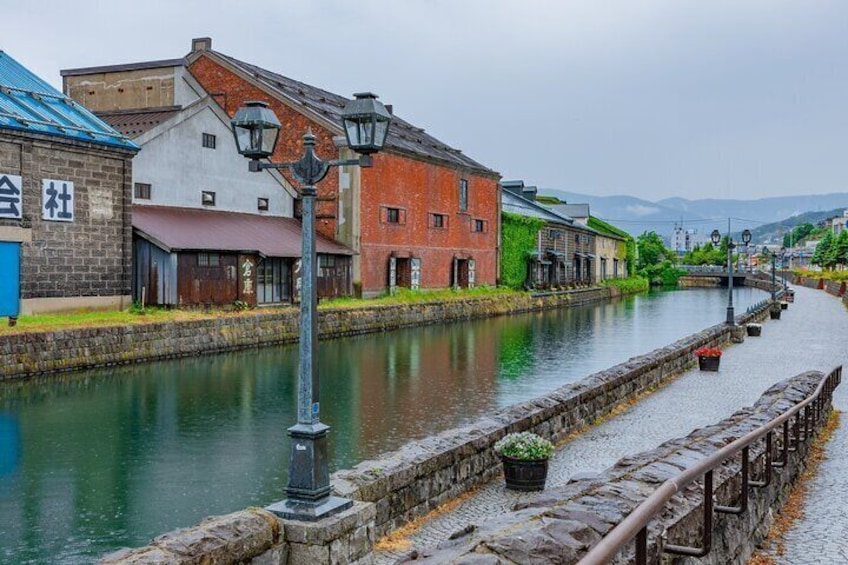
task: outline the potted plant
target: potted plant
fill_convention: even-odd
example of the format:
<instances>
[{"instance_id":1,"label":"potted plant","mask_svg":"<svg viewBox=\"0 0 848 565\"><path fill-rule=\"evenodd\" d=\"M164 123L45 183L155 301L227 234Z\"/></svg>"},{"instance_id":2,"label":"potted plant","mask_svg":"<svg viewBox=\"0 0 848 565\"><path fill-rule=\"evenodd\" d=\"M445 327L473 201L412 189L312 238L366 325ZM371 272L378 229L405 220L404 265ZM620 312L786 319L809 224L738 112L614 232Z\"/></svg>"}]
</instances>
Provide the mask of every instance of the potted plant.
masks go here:
<instances>
[{"instance_id":1,"label":"potted plant","mask_svg":"<svg viewBox=\"0 0 848 565\"><path fill-rule=\"evenodd\" d=\"M773 303L770 307L769 311L770 319L781 319L781 308L779 304Z\"/></svg>"},{"instance_id":2,"label":"potted plant","mask_svg":"<svg viewBox=\"0 0 848 565\"><path fill-rule=\"evenodd\" d=\"M762 329L762 325L757 323L751 323L746 325L747 335L750 336L760 336Z\"/></svg>"},{"instance_id":3,"label":"potted plant","mask_svg":"<svg viewBox=\"0 0 848 565\"><path fill-rule=\"evenodd\" d=\"M532 491L544 489L547 473L549 459L553 451L553 443L531 432L522 432L520 433L510 433L494 444L494 450L500 457L503 463L506 488L521 491Z\"/></svg>"},{"instance_id":4,"label":"potted plant","mask_svg":"<svg viewBox=\"0 0 848 565\"><path fill-rule=\"evenodd\" d=\"M722 354L721 348L713 347L702 347L694 351L694 354L698 359L700 371L710 371L715 372L719 370L720 359Z\"/></svg>"}]
</instances>

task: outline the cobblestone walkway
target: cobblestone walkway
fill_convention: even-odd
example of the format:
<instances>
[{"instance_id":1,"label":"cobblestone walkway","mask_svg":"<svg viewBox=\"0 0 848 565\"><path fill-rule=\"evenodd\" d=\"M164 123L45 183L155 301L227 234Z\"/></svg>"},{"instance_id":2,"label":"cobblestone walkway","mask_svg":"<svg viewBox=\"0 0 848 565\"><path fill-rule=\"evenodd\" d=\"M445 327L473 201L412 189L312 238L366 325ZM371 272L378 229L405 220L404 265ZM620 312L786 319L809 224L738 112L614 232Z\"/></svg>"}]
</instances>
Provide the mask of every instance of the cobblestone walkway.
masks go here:
<instances>
[{"instance_id":1,"label":"cobblestone walkway","mask_svg":"<svg viewBox=\"0 0 848 565\"><path fill-rule=\"evenodd\" d=\"M599 473L624 456L652 449L664 441L689 434L692 430L716 422L742 407L753 404L767 388L776 382L808 370L828 371L840 364L848 366L848 314L837 299L821 291L797 287L795 303L782 313L782 320L764 322L762 337L748 337L744 343L725 349L719 373L703 373L694 369L616 417L593 427L559 449L550 462L548 484L554 486L565 484L572 476ZM828 448L829 453L837 449L839 455L822 465L821 486L817 484L814 491L822 490L819 505L833 507L827 518L819 521L818 528L804 527L792 532L791 544L800 554L808 543L828 543L828 555L840 556L834 563L848 563L848 473L839 474L838 462L848 463L848 429L848 417L844 417L841 428ZM426 522L410 539L415 548L433 547L467 525L483 523L487 518L506 512L517 502L536 495L505 490L502 480L495 480L483 486L456 509ZM375 554L379 565L392 563L412 548L403 552L379 552ZM848 383L837 391L836 404L844 410L848 407ZM786 563L821 563L818 550L805 561L787 555ZM843 494L840 505L829 492L835 489Z\"/></svg>"}]
</instances>

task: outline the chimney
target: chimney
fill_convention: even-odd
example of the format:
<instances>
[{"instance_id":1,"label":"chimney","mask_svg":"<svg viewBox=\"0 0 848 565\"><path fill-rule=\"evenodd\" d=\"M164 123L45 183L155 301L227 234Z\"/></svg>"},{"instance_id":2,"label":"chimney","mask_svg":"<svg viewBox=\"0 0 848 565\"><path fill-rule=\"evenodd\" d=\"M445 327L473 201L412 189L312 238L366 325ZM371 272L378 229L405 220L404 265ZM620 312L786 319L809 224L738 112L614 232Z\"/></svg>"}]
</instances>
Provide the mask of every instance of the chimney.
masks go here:
<instances>
[{"instance_id":1,"label":"chimney","mask_svg":"<svg viewBox=\"0 0 848 565\"><path fill-rule=\"evenodd\" d=\"M192 45L191 52L204 51L211 50L212 46L212 40L210 37L192 38Z\"/></svg>"},{"instance_id":2,"label":"chimney","mask_svg":"<svg viewBox=\"0 0 848 565\"><path fill-rule=\"evenodd\" d=\"M531 186L522 188L521 196L528 200L535 202L538 190L536 186Z\"/></svg>"}]
</instances>

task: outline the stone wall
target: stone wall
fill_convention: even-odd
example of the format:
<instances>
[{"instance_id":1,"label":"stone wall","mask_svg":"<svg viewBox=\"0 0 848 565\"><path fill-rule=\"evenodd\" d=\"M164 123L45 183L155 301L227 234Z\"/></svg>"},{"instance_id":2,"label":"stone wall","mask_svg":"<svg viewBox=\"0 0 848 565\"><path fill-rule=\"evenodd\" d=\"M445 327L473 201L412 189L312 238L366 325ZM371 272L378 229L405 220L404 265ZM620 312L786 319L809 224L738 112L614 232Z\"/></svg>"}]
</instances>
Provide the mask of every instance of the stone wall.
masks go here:
<instances>
[{"instance_id":1,"label":"stone wall","mask_svg":"<svg viewBox=\"0 0 848 565\"><path fill-rule=\"evenodd\" d=\"M651 390L694 364L693 350L703 346L716 346L730 341L731 329L722 323L674 343L562 387L547 395L500 410L469 425L410 443L396 451L336 473L333 479L334 488L342 496L376 504L376 533L381 536L432 510L496 476L500 471L500 462L491 448L497 440L511 432L531 431L556 442L577 430L608 414L617 406ZM768 305L764 305L754 313L736 316L741 324L761 319L766 315Z\"/></svg>"},{"instance_id":2,"label":"stone wall","mask_svg":"<svg viewBox=\"0 0 848 565\"><path fill-rule=\"evenodd\" d=\"M40 374L146 361L294 342L298 341L298 309L290 309L266 313L260 310L233 314L225 317L193 321L138 324L113 327L87 328L46 332L30 332L0 336L0 380L25 377ZM319 309L318 323L320 338L333 338L423 325L481 318L500 315L557 308L603 300L620 295L618 289L605 287L542 295L512 294L472 297L449 301L349 308Z\"/></svg>"},{"instance_id":3,"label":"stone wall","mask_svg":"<svg viewBox=\"0 0 848 565\"><path fill-rule=\"evenodd\" d=\"M846 288L846 283L842 281L826 280L824 284L824 290L828 293L834 296L841 297L845 294Z\"/></svg>"},{"instance_id":4,"label":"stone wall","mask_svg":"<svg viewBox=\"0 0 848 565\"><path fill-rule=\"evenodd\" d=\"M722 286L722 279L716 275L715 277L709 276L681 276L678 280L678 286L682 288L716 288Z\"/></svg>"},{"instance_id":5,"label":"stone wall","mask_svg":"<svg viewBox=\"0 0 848 565\"><path fill-rule=\"evenodd\" d=\"M219 517L210 518L195 527L182 529L159 536L148 546L132 550L124 549L109 555L99 561L100 565L194 565L201 564L276 565L363 565L374 562L371 556L374 540L374 505L355 502L352 508L318 522L297 522L280 519L266 510L254 508Z\"/></svg>"},{"instance_id":6,"label":"stone wall","mask_svg":"<svg viewBox=\"0 0 848 565\"><path fill-rule=\"evenodd\" d=\"M808 372L774 385L752 407L743 409L718 424L697 430L686 437L665 442L655 450L623 458L598 476L576 478L563 487L551 489L531 502L517 505L511 512L485 523L440 549L426 550L417 556L416 563L472 562L477 563L521 563L538 562L575 563L608 532L662 484L693 464L778 416L813 393L825 375L819 372ZM757 545L765 538L777 511L784 503L794 482L803 470L811 441L803 441L790 453L786 467L773 469L771 483L766 487L748 489L748 509L740 515L714 514L712 551L696 562L716 565L746 563ZM648 528L648 562L658 562L661 544L700 546L703 510L702 481L698 481L672 499ZM717 504L737 506L740 498L741 466L738 456L714 472L714 489ZM764 441L758 441L751 448L752 480L761 480L764 461ZM634 547L631 542L619 555L613 563L633 563ZM814 422L817 431L823 426L831 407L828 403L822 419ZM661 541L661 534L667 532L667 541Z\"/></svg>"}]
</instances>

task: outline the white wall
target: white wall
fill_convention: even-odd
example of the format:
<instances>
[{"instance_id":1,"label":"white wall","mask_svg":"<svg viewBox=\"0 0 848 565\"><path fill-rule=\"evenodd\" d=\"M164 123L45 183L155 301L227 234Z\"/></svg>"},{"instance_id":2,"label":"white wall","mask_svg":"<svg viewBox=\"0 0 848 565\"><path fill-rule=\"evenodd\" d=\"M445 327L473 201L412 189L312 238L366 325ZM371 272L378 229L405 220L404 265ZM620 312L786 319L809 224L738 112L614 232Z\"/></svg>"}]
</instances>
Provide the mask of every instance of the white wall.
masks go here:
<instances>
[{"instance_id":1,"label":"white wall","mask_svg":"<svg viewBox=\"0 0 848 565\"><path fill-rule=\"evenodd\" d=\"M211 106L214 102L207 99L182 111L179 118L170 120L134 140L143 147L133 161L133 182L151 183L151 200L133 199L133 204L185 207L292 217L293 213L293 198L269 170L251 174L248 170L248 160L238 154L231 131ZM202 206L201 191L212 191L216 193L215 207ZM202 147L202 133L209 133L216 136L216 149ZM257 204L259 197L269 199L269 212L258 212Z\"/></svg>"}]
</instances>

